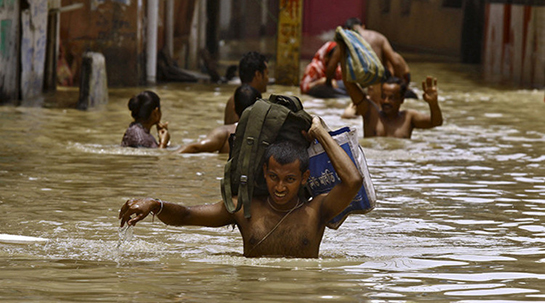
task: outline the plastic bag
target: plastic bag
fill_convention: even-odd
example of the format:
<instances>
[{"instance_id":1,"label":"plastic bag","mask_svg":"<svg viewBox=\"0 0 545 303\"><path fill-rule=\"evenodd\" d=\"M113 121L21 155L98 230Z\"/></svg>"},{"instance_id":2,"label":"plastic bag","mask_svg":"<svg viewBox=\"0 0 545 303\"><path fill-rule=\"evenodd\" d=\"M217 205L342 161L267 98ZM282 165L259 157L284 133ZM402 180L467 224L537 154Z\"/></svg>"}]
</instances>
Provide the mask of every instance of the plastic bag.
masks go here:
<instances>
[{"instance_id":1,"label":"plastic bag","mask_svg":"<svg viewBox=\"0 0 545 303\"><path fill-rule=\"evenodd\" d=\"M327 223L327 227L334 229L338 229L345 220L347 216L353 213L364 214L374 209L376 205L376 196L373 184L368 169L363 150L359 144L356 129L354 128L344 127L338 130L329 132L333 138L346 152L355 164L363 178L363 184L352 202L337 216ZM309 165L310 175L308 184L313 196L328 192L340 181L327 154L319 142L315 141L308 149L310 161Z\"/></svg>"}]
</instances>

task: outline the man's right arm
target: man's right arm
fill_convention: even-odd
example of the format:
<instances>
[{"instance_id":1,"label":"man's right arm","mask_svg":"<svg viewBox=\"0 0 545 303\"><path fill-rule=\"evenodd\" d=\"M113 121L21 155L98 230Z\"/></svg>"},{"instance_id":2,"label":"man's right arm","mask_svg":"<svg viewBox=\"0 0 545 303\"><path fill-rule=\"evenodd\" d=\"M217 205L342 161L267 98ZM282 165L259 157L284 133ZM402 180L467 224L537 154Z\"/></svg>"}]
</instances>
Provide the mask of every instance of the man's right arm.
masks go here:
<instances>
[{"instance_id":1,"label":"man's right arm","mask_svg":"<svg viewBox=\"0 0 545 303\"><path fill-rule=\"evenodd\" d=\"M384 36L383 44L382 48L385 61L386 62L390 63L394 71L393 76L397 77L405 80L410 72L409 68L406 62L400 54L394 51L388 40Z\"/></svg>"},{"instance_id":2,"label":"man's right arm","mask_svg":"<svg viewBox=\"0 0 545 303\"><path fill-rule=\"evenodd\" d=\"M325 84L331 87L333 86L332 81L335 77L336 71L337 71L337 67L341 60L341 52L340 47L337 46L332 53L325 70L326 78Z\"/></svg>"},{"instance_id":3,"label":"man's right arm","mask_svg":"<svg viewBox=\"0 0 545 303\"><path fill-rule=\"evenodd\" d=\"M322 125L320 118L314 117L312 126L309 131L309 136L318 140L327 154L335 170L341 181L334 186L329 193L319 196L317 199L321 205L321 213L323 222L328 222L348 206L355 196L362 185L363 179L360 173L353 162L347 154L331 136Z\"/></svg>"},{"instance_id":4,"label":"man's right arm","mask_svg":"<svg viewBox=\"0 0 545 303\"><path fill-rule=\"evenodd\" d=\"M366 94L361 87L357 84L353 82L347 81L343 78L343 82L350 97L352 102L356 107L356 113L363 116L367 115L370 108L370 104ZM343 77L346 73L346 46L343 42L339 42L337 47L340 52L340 61Z\"/></svg>"},{"instance_id":5,"label":"man's right arm","mask_svg":"<svg viewBox=\"0 0 545 303\"><path fill-rule=\"evenodd\" d=\"M155 215L163 222L168 225L180 226L191 225L195 226L218 227L236 223L233 216L227 211L222 200L216 203L187 207L183 205L172 203L150 198L144 198L140 199L129 199L122 207L119 214L119 218L121 221L121 228L126 224L132 226L147 217L150 213Z\"/></svg>"}]
</instances>

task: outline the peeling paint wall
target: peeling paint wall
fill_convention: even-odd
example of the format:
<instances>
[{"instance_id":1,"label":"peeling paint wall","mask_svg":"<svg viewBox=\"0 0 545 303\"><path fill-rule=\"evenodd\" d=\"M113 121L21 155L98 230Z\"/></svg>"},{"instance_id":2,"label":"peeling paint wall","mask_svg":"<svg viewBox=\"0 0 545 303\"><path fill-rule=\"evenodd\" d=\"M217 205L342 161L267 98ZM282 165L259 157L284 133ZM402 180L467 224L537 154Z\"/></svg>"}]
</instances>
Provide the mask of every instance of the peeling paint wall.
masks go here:
<instances>
[{"instance_id":1,"label":"peeling paint wall","mask_svg":"<svg viewBox=\"0 0 545 303\"><path fill-rule=\"evenodd\" d=\"M484 77L488 81L513 84L518 86L540 88L545 87L545 7L541 6L514 5L501 3L487 3L484 55Z\"/></svg>"},{"instance_id":2,"label":"peeling paint wall","mask_svg":"<svg viewBox=\"0 0 545 303\"><path fill-rule=\"evenodd\" d=\"M29 0L30 8L21 11L21 26L22 30L21 45L21 100L29 99L41 95L43 90L44 76L44 72L46 57L48 3L47 0Z\"/></svg>"},{"instance_id":3,"label":"peeling paint wall","mask_svg":"<svg viewBox=\"0 0 545 303\"><path fill-rule=\"evenodd\" d=\"M0 104L12 103L18 99L18 72L19 36L19 0L0 0Z\"/></svg>"}]
</instances>

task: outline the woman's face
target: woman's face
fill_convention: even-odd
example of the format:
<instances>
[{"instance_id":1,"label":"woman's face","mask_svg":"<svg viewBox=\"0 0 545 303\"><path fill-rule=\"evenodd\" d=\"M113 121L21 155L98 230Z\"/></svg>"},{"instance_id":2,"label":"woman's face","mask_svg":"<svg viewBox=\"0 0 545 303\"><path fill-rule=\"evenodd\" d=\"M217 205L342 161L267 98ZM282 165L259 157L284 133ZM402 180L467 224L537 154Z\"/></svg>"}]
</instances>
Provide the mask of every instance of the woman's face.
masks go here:
<instances>
[{"instance_id":1,"label":"woman's face","mask_svg":"<svg viewBox=\"0 0 545 303\"><path fill-rule=\"evenodd\" d=\"M151 115L150 118L153 125L158 123L160 122L162 117L162 113L159 107L158 107L153 110Z\"/></svg>"}]
</instances>

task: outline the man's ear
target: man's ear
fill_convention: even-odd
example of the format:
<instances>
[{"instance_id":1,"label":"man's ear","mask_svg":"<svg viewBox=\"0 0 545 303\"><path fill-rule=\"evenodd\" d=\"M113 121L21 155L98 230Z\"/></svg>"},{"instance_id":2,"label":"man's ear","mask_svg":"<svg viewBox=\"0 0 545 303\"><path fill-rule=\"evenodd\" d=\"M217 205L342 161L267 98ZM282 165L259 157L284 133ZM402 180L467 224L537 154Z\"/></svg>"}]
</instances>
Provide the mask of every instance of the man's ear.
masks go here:
<instances>
[{"instance_id":1,"label":"man's ear","mask_svg":"<svg viewBox=\"0 0 545 303\"><path fill-rule=\"evenodd\" d=\"M254 74L254 79L259 79L263 77L263 73L259 72L261 71L256 70Z\"/></svg>"},{"instance_id":2,"label":"man's ear","mask_svg":"<svg viewBox=\"0 0 545 303\"><path fill-rule=\"evenodd\" d=\"M307 169L303 174L302 179L301 185L306 185L310 176L310 170Z\"/></svg>"}]
</instances>

